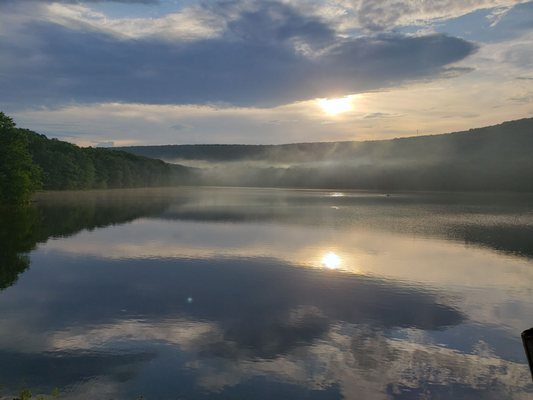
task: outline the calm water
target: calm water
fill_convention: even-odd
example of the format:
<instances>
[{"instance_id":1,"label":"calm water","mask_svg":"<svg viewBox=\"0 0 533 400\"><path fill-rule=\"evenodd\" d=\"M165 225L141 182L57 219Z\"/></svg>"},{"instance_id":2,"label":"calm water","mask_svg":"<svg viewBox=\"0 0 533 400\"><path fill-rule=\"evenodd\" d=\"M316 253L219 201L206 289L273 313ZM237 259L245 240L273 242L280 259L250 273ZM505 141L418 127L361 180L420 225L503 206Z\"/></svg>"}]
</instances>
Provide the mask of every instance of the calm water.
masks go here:
<instances>
[{"instance_id":1,"label":"calm water","mask_svg":"<svg viewBox=\"0 0 533 400\"><path fill-rule=\"evenodd\" d=\"M203 399L529 399L533 389L519 333L533 325L533 196L422 194L395 194L391 196L373 193L259 189L209 189L131 190L40 194L31 210L2 213L0 219L0 397L16 393L22 387L30 387L34 393L48 393L59 387L63 399Z\"/></svg>"}]
</instances>

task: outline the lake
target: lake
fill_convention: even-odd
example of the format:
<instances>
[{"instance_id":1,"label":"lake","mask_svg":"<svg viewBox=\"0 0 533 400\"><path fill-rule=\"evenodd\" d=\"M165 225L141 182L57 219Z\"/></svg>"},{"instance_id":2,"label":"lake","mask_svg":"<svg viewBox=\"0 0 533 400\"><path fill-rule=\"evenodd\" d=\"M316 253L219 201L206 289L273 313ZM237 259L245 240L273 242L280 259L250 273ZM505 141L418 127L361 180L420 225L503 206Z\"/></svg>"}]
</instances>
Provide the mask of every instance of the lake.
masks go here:
<instances>
[{"instance_id":1,"label":"lake","mask_svg":"<svg viewBox=\"0 0 533 400\"><path fill-rule=\"evenodd\" d=\"M519 334L533 325L533 195L393 193L346 191L216 188L174 188L39 193L31 209L2 212L0 230L0 397L16 394L23 387L45 395L59 388L61 399L302 399L531 399L533 385Z\"/></svg>"}]
</instances>

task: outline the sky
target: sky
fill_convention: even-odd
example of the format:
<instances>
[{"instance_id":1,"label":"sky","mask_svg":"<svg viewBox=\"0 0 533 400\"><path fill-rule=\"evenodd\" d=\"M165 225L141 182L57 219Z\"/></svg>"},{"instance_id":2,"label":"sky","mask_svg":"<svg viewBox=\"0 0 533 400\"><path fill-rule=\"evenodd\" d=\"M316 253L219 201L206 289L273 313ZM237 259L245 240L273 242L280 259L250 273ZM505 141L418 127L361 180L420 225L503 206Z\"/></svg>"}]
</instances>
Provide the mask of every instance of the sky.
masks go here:
<instances>
[{"instance_id":1,"label":"sky","mask_svg":"<svg viewBox=\"0 0 533 400\"><path fill-rule=\"evenodd\" d=\"M19 126L84 146L219 143L269 144L325 141L370 140L458 131L533 116L533 1L507 0L198 0L0 0L0 110L12 116Z\"/></svg>"}]
</instances>

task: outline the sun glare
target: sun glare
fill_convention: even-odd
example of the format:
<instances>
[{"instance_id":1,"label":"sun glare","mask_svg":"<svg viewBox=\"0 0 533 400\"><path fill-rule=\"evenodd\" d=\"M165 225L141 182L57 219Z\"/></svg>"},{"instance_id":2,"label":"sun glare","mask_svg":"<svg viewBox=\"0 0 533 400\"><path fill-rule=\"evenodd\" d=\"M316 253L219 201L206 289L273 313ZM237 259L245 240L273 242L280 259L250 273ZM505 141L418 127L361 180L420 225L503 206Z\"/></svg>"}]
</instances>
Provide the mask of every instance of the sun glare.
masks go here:
<instances>
[{"instance_id":1,"label":"sun glare","mask_svg":"<svg viewBox=\"0 0 533 400\"><path fill-rule=\"evenodd\" d=\"M330 269L335 270L333 269L338 269L341 263L341 260L339 256L333 252L329 252L323 256L322 261L322 265L327 268Z\"/></svg>"},{"instance_id":2,"label":"sun glare","mask_svg":"<svg viewBox=\"0 0 533 400\"><path fill-rule=\"evenodd\" d=\"M353 107L352 100L348 95L346 97L330 99L325 98L318 100L318 104L322 109L325 113L333 116L350 111Z\"/></svg>"}]
</instances>

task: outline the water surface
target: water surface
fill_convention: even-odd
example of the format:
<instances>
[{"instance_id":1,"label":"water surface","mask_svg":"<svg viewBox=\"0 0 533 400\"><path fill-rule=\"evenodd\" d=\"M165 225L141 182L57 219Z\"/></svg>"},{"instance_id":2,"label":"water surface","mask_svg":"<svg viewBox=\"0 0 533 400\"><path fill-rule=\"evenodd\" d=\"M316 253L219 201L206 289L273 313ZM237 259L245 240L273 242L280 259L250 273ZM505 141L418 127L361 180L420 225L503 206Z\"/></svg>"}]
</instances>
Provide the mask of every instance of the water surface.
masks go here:
<instances>
[{"instance_id":1,"label":"water surface","mask_svg":"<svg viewBox=\"0 0 533 400\"><path fill-rule=\"evenodd\" d=\"M5 212L0 217L0 393L7 396L27 386L35 393L49 393L57 387L65 399L193 399L527 399L533 391L519 332L533 325L533 197L526 195L438 194L403 194L265 189L179 188L166 189L41 193L31 209Z\"/></svg>"}]
</instances>

